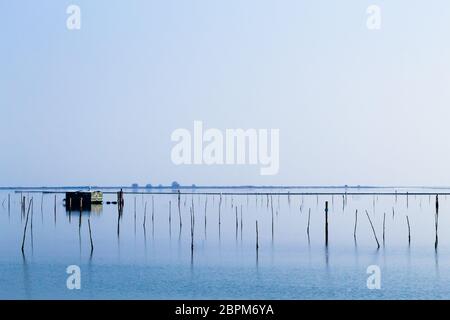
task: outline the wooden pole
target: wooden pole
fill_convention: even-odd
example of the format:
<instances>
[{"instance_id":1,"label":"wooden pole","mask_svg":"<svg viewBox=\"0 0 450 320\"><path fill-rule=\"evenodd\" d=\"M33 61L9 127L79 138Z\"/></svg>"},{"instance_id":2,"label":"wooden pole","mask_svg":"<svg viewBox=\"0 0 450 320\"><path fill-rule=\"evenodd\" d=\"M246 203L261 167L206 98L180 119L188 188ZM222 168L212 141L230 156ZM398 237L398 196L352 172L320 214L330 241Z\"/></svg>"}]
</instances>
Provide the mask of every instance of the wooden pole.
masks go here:
<instances>
[{"instance_id":1,"label":"wooden pole","mask_svg":"<svg viewBox=\"0 0 450 320\"><path fill-rule=\"evenodd\" d=\"M56 222L57 208L57 204L56 206L57 198L55 193L54 200L54 221L56 226Z\"/></svg>"},{"instance_id":2,"label":"wooden pole","mask_svg":"<svg viewBox=\"0 0 450 320\"><path fill-rule=\"evenodd\" d=\"M146 225L146 219L147 205L147 201L145 201L144 208L144 212L143 227L145 231Z\"/></svg>"},{"instance_id":3,"label":"wooden pole","mask_svg":"<svg viewBox=\"0 0 450 320\"><path fill-rule=\"evenodd\" d=\"M310 222L311 207L310 209L309 207L308 216L307 231L307 235L309 239Z\"/></svg>"},{"instance_id":4,"label":"wooden pole","mask_svg":"<svg viewBox=\"0 0 450 320\"><path fill-rule=\"evenodd\" d=\"M136 195L134 198L134 227L136 233L136 213L137 215L136 210Z\"/></svg>"},{"instance_id":5,"label":"wooden pole","mask_svg":"<svg viewBox=\"0 0 450 320\"><path fill-rule=\"evenodd\" d=\"M89 215L88 222L88 226L90 239L91 251L91 255L92 253L94 248L93 243L91 232L90 216Z\"/></svg>"},{"instance_id":6,"label":"wooden pole","mask_svg":"<svg viewBox=\"0 0 450 320\"><path fill-rule=\"evenodd\" d=\"M325 201L325 245L328 246L328 201Z\"/></svg>"},{"instance_id":7,"label":"wooden pole","mask_svg":"<svg viewBox=\"0 0 450 320\"><path fill-rule=\"evenodd\" d=\"M383 219L383 235L382 233L383 247L385 244L385 224L386 212L384 212Z\"/></svg>"},{"instance_id":8,"label":"wooden pole","mask_svg":"<svg viewBox=\"0 0 450 320\"><path fill-rule=\"evenodd\" d=\"M25 196L23 196L22 205L22 216L25 216L26 206L26 200Z\"/></svg>"},{"instance_id":9,"label":"wooden pole","mask_svg":"<svg viewBox=\"0 0 450 320\"><path fill-rule=\"evenodd\" d=\"M181 205L180 192L178 189L178 205L179 221L179 225L181 231L182 225L181 210Z\"/></svg>"},{"instance_id":10,"label":"wooden pole","mask_svg":"<svg viewBox=\"0 0 450 320\"><path fill-rule=\"evenodd\" d=\"M171 225L171 201L169 201L169 219L168 217L169 221L169 225Z\"/></svg>"},{"instance_id":11,"label":"wooden pole","mask_svg":"<svg viewBox=\"0 0 450 320\"><path fill-rule=\"evenodd\" d=\"M407 214L406 217L408 229L408 242L410 245L411 240L410 225L409 218Z\"/></svg>"},{"instance_id":12,"label":"wooden pole","mask_svg":"<svg viewBox=\"0 0 450 320\"><path fill-rule=\"evenodd\" d=\"M238 209L236 205L235 210L235 235L237 241L238 231Z\"/></svg>"},{"instance_id":13,"label":"wooden pole","mask_svg":"<svg viewBox=\"0 0 450 320\"><path fill-rule=\"evenodd\" d=\"M356 239L357 224L358 214L358 210L356 209L355 213L355 217L354 232L354 239L356 242L357 237Z\"/></svg>"},{"instance_id":14,"label":"wooden pole","mask_svg":"<svg viewBox=\"0 0 450 320\"><path fill-rule=\"evenodd\" d=\"M32 199L32 197L29 201L28 212L27 210L26 220L23 233L23 236L21 250L23 254L24 252L24 247L26 236L26 231L28 223L29 215L31 207Z\"/></svg>"},{"instance_id":15,"label":"wooden pole","mask_svg":"<svg viewBox=\"0 0 450 320\"><path fill-rule=\"evenodd\" d=\"M377 248L380 248L380 245L378 240L376 234L375 230L369 215L366 209L365 211L371 226L375 239L377 243Z\"/></svg>"},{"instance_id":16,"label":"wooden pole","mask_svg":"<svg viewBox=\"0 0 450 320\"><path fill-rule=\"evenodd\" d=\"M208 198L206 195L205 197L204 214L204 230L205 236L206 238L207 222L207 204Z\"/></svg>"},{"instance_id":17,"label":"wooden pole","mask_svg":"<svg viewBox=\"0 0 450 320\"><path fill-rule=\"evenodd\" d=\"M80 242L81 240L81 232L82 216L82 198L80 198L79 219L79 232Z\"/></svg>"},{"instance_id":18,"label":"wooden pole","mask_svg":"<svg viewBox=\"0 0 450 320\"><path fill-rule=\"evenodd\" d=\"M222 194L220 194L219 203L219 209L218 207L219 213L219 226L220 228L221 220L221 208L222 198Z\"/></svg>"},{"instance_id":19,"label":"wooden pole","mask_svg":"<svg viewBox=\"0 0 450 320\"><path fill-rule=\"evenodd\" d=\"M258 226L258 222L256 219L256 248L257 252L259 248L259 241Z\"/></svg>"},{"instance_id":20,"label":"wooden pole","mask_svg":"<svg viewBox=\"0 0 450 320\"><path fill-rule=\"evenodd\" d=\"M152 196L152 218L151 216L152 220L152 236L154 236L154 212L155 214L154 205L154 196Z\"/></svg>"},{"instance_id":21,"label":"wooden pole","mask_svg":"<svg viewBox=\"0 0 450 320\"><path fill-rule=\"evenodd\" d=\"M242 211L242 206L241 204L240 213L240 226L241 234L240 232L241 237L241 241L242 241L243 233L243 219L242 215L243 209Z\"/></svg>"},{"instance_id":22,"label":"wooden pole","mask_svg":"<svg viewBox=\"0 0 450 320\"><path fill-rule=\"evenodd\" d=\"M271 222L272 230L271 228L272 234L272 241L274 237L274 219L273 202L273 198L271 195L270 199L271 207Z\"/></svg>"},{"instance_id":23,"label":"wooden pole","mask_svg":"<svg viewBox=\"0 0 450 320\"><path fill-rule=\"evenodd\" d=\"M191 252L193 252L194 246L194 214L193 207L190 208L191 218Z\"/></svg>"},{"instance_id":24,"label":"wooden pole","mask_svg":"<svg viewBox=\"0 0 450 320\"><path fill-rule=\"evenodd\" d=\"M439 206L439 202L438 195L436 195L436 201L435 205L436 209L435 214L435 249L437 249L438 245L438 220Z\"/></svg>"}]
</instances>

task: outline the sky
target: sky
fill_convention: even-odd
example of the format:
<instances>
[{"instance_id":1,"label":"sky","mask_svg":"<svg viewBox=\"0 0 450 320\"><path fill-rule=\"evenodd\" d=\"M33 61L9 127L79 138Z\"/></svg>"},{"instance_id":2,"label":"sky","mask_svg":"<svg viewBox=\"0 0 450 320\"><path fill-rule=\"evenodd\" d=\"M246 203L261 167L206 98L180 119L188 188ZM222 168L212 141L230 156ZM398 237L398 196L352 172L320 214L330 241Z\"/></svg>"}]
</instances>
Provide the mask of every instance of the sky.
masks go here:
<instances>
[{"instance_id":1,"label":"sky","mask_svg":"<svg viewBox=\"0 0 450 320\"><path fill-rule=\"evenodd\" d=\"M450 185L450 127L448 123L450 116L450 1L405 1L245 0L212 1L208 0L52 1L1 0L0 8L0 186L168 184L175 180L182 184L212 185L243 184L272 185ZM230 129L279 129L279 171L273 175L260 175L260 165L176 165L171 158L171 151L175 144L170 138L175 129L184 128L193 131L194 121L202 121L205 128ZM81 9L81 29L68 30L66 8L73 3ZM376 4L381 10L381 30L367 29L367 7Z\"/></svg>"}]
</instances>

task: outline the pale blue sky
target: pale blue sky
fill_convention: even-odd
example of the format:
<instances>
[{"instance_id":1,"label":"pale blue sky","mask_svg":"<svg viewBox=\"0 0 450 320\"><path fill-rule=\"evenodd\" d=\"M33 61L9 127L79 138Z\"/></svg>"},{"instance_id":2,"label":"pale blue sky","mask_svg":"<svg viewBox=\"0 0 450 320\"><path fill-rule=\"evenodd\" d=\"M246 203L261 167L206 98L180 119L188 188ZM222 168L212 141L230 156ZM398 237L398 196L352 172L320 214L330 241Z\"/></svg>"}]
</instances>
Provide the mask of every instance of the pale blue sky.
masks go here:
<instances>
[{"instance_id":1,"label":"pale blue sky","mask_svg":"<svg viewBox=\"0 0 450 320\"><path fill-rule=\"evenodd\" d=\"M88 184L169 183L173 180L188 184L333 184L450 185L450 125L450 1L367 1L269 0L87 1L0 1L0 149L0 185L61 185ZM178 128L192 129L194 120L202 120L207 128L280 128L280 171L276 176L259 176L259 166L175 166L170 160L171 132ZM366 7L376 3L382 8L382 30L370 32L366 27ZM70 3L81 6L82 24L80 31L66 30L66 8Z\"/></svg>"}]
</instances>

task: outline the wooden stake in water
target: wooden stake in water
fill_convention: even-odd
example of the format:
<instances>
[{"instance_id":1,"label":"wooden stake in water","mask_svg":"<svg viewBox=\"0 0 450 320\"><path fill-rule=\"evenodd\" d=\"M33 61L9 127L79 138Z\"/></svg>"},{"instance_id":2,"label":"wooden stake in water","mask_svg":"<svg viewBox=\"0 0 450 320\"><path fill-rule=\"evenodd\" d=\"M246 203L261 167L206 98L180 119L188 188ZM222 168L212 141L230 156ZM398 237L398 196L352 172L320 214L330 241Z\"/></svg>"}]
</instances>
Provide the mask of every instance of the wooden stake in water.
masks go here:
<instances>
[{"instance_id":1,"label":"wooden stake in water","mask_svg":"<svg viewBox=\"0 0 450 320\"><path fill-rule=\"evenodd\" d=\"M29 204L27 213L26 218L25 226L24 227L22 243L21 250L23 254L24 252L24 247L26 235L26 231L28 223L29 216L31 207L32 199L31 197Z\"/></svg>"},{"instance_id":2,"label":"wooden stake in water","mask_svg":"<svg viewBox=\"0 0 450 320\"><path fill-rule=\"evenodd\" d=\"M54 200L54 222L56 226L57 207L57 197L55 193Z\"/></svg>"},{"instance_id":3,"label":"wooden stake in water","mask_svg":"<svg viewBox=\"0 0 450 320\"><path fill-rule=\"evenodd\" d=\"M136 195L134 198L134 224L135 234L136 232Z\"/></svg>"},{"instance_id":4,"label":"wooden stake in water","mask_svg":"<svg viewBox=\"0 0 450 320\"><path fill-rule=\"evenodd\" d=\"M411 239L410 224L408 215L406 215L407 224L408 228L408 242L410 245Z\"/></svg>"},{"instance_id":5,"label":"wooden stake in water","mask_svg":"<svg viewBox=\"0 0 450 320\"><path fill-rule=\"evenodd\" d=\"M88 223L89 235L90 239L91 251L91 255L94 249L92 237L91 231L90 216L88 218Z\"/></svg>"},{"instance_id":6,"label":"wooden stake in water","mask_svg":"<svg viewBox=\"0 0 450 320\"><path fill-rule=\"evenodd\" d=\"M272 233L272 241L274 237L274 216L273 203L273 199L271 195L270 199L271 205L271 217Z\"/></svg>"},{"instance_id":7,"label":"wooden stake in water","mask_svg":"<svg viewBox=\"0 0 450 320\"><path fill-rule=\"evenodd\" d=\"M205 199L204 212L204 230L205 236L206 238L207 222L207 202L208 198L206 195Z\"/></svg>"},{"instance_id":8,"label":"wooden stake in water","mask_svg":"<svg viewBox=\"0 0 450 320\"><path fill-rule=\"evenodd\" d=\"M383 220L383 235L382 233L383 247L385 244L385 222L386 214L384 211Z\"/></svg>"},{"instance_id":9,"label":"wooden stake in water","mask_svg":"<svg viewBox=\"0 0 450 320\"><path fill-rule=\"evenodd\" d=\"M194 246L194 220L195 222L194 217L194 210L192 206L190 210L191 216L191 252L193 252Z\"/></svg>"},{"instance_id":10,"label":"wooden stake in water","mask_svg":"<svg viewBox=\"0 0 450 320\"><path fill-rule=\"evenodd\" d=\"M355 213L355 217L354 232L354 239L356 242L356 238L357 224L358 214L358 210L356 209Z\"/></svg>"},{"instance_id":11,"label":"wooden stake in water","mask_svg":"<svg viewBox=\"0 0 450 320\"><path fill-rule=\"evenodd\" d=\"M377 243L377 247L379 250L380 246L377 236L376 235L376 234L375 230L369 215L366 209L365 212L367 216L371 226L374 236L375 239Z\"/></svg>"},{"instance_id":12,"label":"wooden stake in water","mask_svg":"<svg viewBox=\"0 0 450 320\"><path fill-rule=\"evenodd\" d=\"M328 201L325 201L325 245L328 246Z\"/></svg>"},{"instance_id":13,"label":"wooden stake in water","mask_svg":"<svg viewBox=\"0 0 450 320\"><path fill-rule=\"evenodd\" d=\"M146 219L147 205L147 201L145 201L144 207L144 211L143 226L145 232L146 226Z\"/></svg>"},{"instance_id":14,"label":"wooden stake in water","mask_svg":"<svg viewBox=\"0 0 450 320\"><path fill-rule=\"evenodd\" d=\"M181 210L181 205L180 200L181 202L180 196L180 192L178 189L178 205L179 221L179 226L181 231L182 225Z\"/></svg>"},{"instance_id":15,"label":"wooden stake in water","mask_svg":"<svg viewBox=\"0 0 450 320\"><path fill-rule=\"evenodd\" d=\"M240 226L241 234L240 232L241 237L241 241L242 241L243 233L243 223L242 210L243 212L242 208L242 204L241 206L240 211Z\"/></svg>"},{"instance_id":16,"label":"wooden stake in water","mask_svg":"<svg viewBox=\"0 0 450 320\"><path fill-rule=\"evenodd\" d=\"M169 214L168 218L169 222L169 226L171 226L171 201L169 201Z\"/></svg>"},{"instance_id":17,"label":"wooden stake in water","mask_svg":"<svg viewBox=\"0 0 450 320\"><path fill-rule=\"evenodd\" d=\"M221 210L222 198L222 194L220 194L219 203L219 209L218 207L219 213L219 227L220 229L221 219Z\"/></svg>"},{"instance_id":18,"label":"wooden stake in water","mask_svg":"<svg viewBox=\"0 0 450 320\"><path fill-rule=\"evenodd\" d=\"M235 235L237 241L238 233L238 209L236 205L235 210Z\"/></svg>"},{"instance_id":19,"label":"wooden stake in water","mask_svg":"<svg viewBox=\"0 0 450 320\"><path fill-rule=\"evenodd\" d=\"M259 241L258 226L258 222L256 219L256 248L257 252L259 248Z\"/></svg>"},{"instance_id":20,"label":"wooden stake in water","mask_svg":"<svg viewBox=\"0 0 450 320\"><path fill-rule=\"evenodd\" d=\"M436 199L435 208L436 209L435 214L435 249L437 249L438 245L438 220L439 206L439 202L438 195L436 195Z\"/></svg>"},{"instance_id":21,"label":"wooden stake in water","mask_svg":"<svg viewBox=\"0 0 450 320\"><path fill-rule=\"evenodd\" d=\"M154 212L155 214L154 207L154 196L152 196L152 236L154 236Z\"/></svg>"},{"instance_id":22,"label":"wooden stake in water","mask_svg":"<svg viewBox=\"0 0 450 320\"><path fill-rule=\"evenodd\" d=\"M310 218L311 208L309 208L308 215L307 231L307 234L309 240L310 221Z\"/></svg>"}]
</instances>

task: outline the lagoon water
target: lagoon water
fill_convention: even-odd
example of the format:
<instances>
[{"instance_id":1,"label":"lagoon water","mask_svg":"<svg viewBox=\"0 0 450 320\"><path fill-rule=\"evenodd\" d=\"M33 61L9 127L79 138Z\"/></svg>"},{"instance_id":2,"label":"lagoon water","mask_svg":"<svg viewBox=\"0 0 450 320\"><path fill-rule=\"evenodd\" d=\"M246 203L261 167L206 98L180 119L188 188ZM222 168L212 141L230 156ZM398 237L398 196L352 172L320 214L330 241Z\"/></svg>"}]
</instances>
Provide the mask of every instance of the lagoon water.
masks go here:
<instances>
[{"instance_id":1,"label":"lagoon water","mask_svg":"<svg viewBox=\"0 0 450 320\"><path fill-rule=\"evenodd\" d=\"M119 220L117 206L105 204L88 212L67 212L63 204L64 193L56 193L56 215L54 208L55 193L0 191L0 299L7 299L450 299L450 196L439 195L439 246L435 251L435 194L449 191L441 189L325 189L240 189L200 190L216 194L182 194L193 190L182 190L180 203L182 224L180 232L177 193L126 194L123 214ZM33 208L28 227L23 256L21 248L25 219L21 214L20 195L33 199ZM66 285L68 265L78 265L81 270L81 290L69 290ZM367 286L367 267L377 264L381 271L381 289L370 290ZM325 246L324 235L325 201L329 201L329 245ZM190 209L194 206L194 249L191 253ZM365 209L370 214L381 247L378 249ZM358 210L357 241L353 237L356 210ZM116 200L116 194L104 194L104 202ZM256 251L256 219L259 227L259 251ZM91 226L94 249L91 253L88 218ZM406 215L410 220L411 240L409 244ZM392 193L387 195L355 194L359 192ZM262 195L228 193L260 192ZM352 194L312 194L308 193L343 193L347 191ZM385 240L383 244L383 219L385 219ZM307 233L308 215L310 219L309 239ZM395 190L410 195L394 195ZM285 193L266 196L266 192ZM169 201L171 208L171 221L169 225ZM8 210L8 193L12 199ZM144 207L147 207L144 227ZM272 229L272 205L273 209L273 234Z\"/></svg>"}]
</instances>

